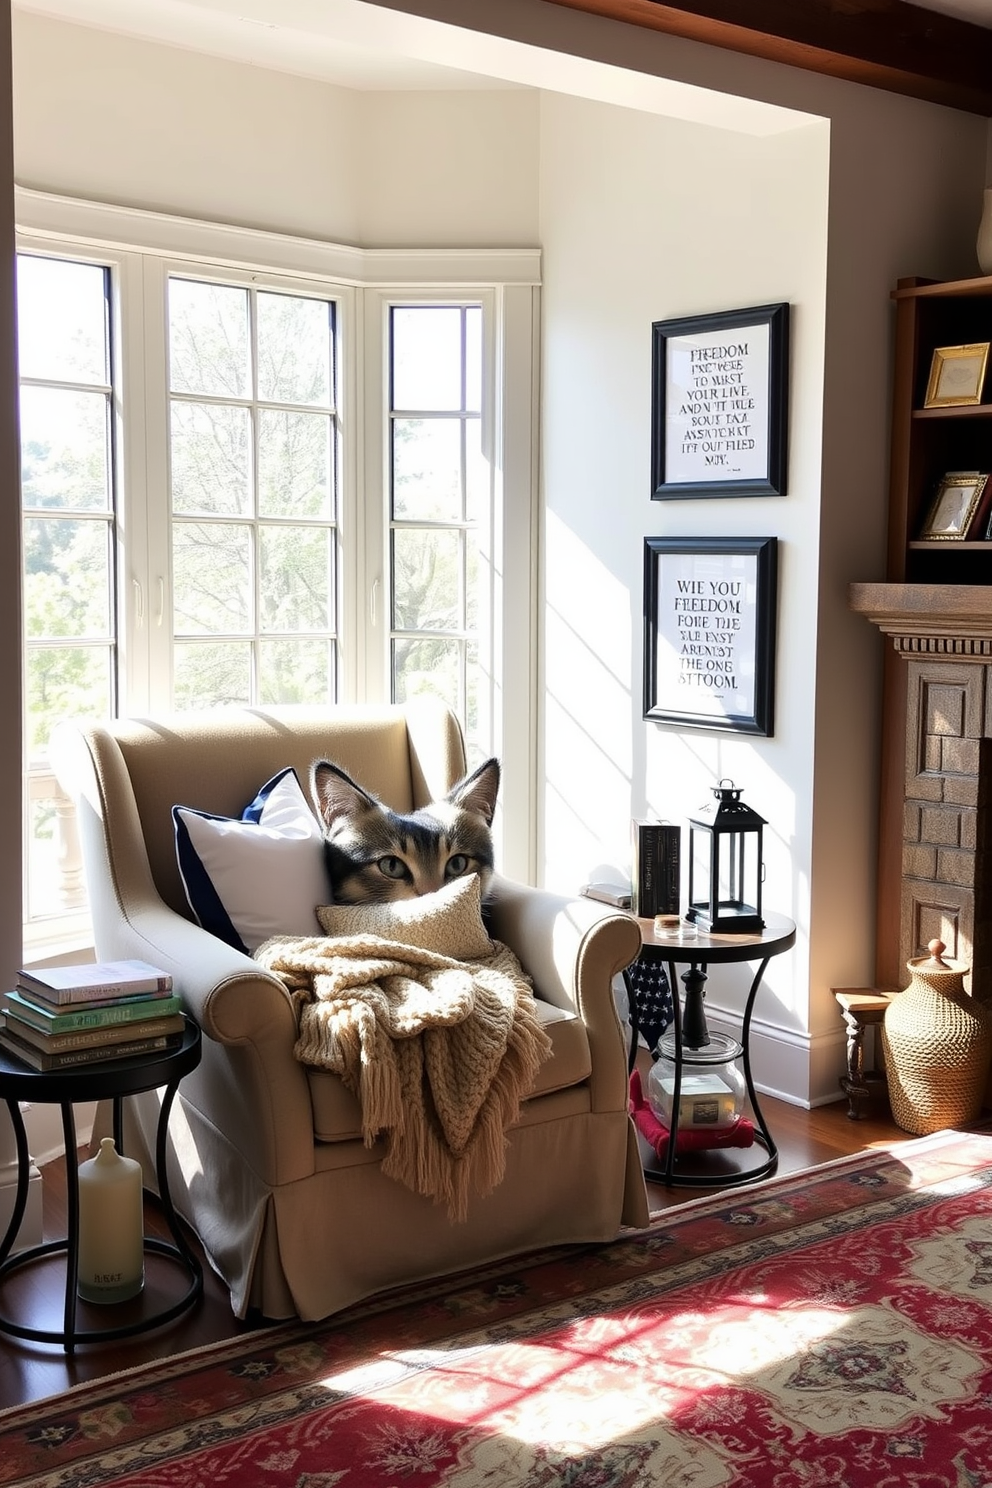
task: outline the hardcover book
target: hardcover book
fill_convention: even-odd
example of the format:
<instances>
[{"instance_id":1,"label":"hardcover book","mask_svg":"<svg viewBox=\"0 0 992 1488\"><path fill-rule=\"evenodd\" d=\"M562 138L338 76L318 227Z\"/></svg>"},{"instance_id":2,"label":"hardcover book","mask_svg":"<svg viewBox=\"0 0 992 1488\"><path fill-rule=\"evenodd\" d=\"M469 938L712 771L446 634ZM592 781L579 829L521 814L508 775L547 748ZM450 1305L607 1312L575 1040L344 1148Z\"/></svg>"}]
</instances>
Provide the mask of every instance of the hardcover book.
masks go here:
<instances>
[{"instance_id":1,"label":"hardcover book","mask_svg":"<svg viewBox=\"0 0 992 1488\"><path fill-rule=\"evenodd\" d=\"M181 1047L182 1033L160 1036L59 1052L46 1052L19 1038L6 1026L0 1027L0 1049L11 1054L37 1071L42 1072L79 1067L93 1063L125 1058L147 1053L156 1053Z\"/></svg>"},{"instance_id":2,"label":"hardcover book","mask_svg":"<svg viewBox=\"0 0 992 1488\"><path fill-rule=\"evenodd\" d=\"M633 820L632 826L632 911L637 917L650 918L658 914L678 914L680 899L680 863L681 827L667 823Z\"/></svg>"},{"instance_id":3,"label":"hardcover book","mask_svg":"<svg viewBox=\"0 0 992 1488\"><path fill-rule=\"evenodd\" d=\"M81 1030L49 1034L42 1031L30 1023L21 1020L8 1005L6 1012L6 1029L12 1035L50 1053L120 1044L169 1034L182 1033L185 1025L183 1017L179 1013L166 1017L151 1018L138 1025L116 1024Z\"/></svg>"},{"instance_id":4,"label":"hardcover book","mask_svg":"<svg viewBox=\"0 0 992 1488\"><path fill-rule=\"evenodd\" d=\"M23 969L18 972L18 986L30 995L39 995L48 1003L58 1006L109 1000L141 993L167 993L172 991L172 978L170 974L141 960L124 960L42 968L29 971Z\"/></svg>"},{"instance_id":5,"label":"hardcover book","mask_svg":"<svg viewBox=\"0 0 992 1488\"><path fill-rule=\"evenodd\" d=\"M46 1006L41 998L16 989L3 994L2 1008L24 1022L30 1023L42 1033L53 1034L112 1026L143 1023L149 1020L173 1015L181 1011L181 998L175 994L160 997L144 996L107 1003L88 1003L60 1011L53 1007Z\"/></svg>"}]
</instances>

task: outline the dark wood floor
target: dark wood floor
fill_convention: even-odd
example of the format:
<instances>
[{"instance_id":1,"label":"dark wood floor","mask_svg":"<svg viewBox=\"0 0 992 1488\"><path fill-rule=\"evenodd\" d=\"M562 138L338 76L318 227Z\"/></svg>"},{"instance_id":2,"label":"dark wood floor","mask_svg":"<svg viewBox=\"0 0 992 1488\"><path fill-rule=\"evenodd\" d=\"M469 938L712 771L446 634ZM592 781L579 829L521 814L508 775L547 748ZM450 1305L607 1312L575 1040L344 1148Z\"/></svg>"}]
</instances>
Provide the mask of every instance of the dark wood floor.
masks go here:
<instances>
[{"instance_id":1,"label":"dark wood floor","mask_svg":"<svg viewBox=\"0 0 992 1488\"><path fill-rule=\"evenodd\" d=\"M0 1334L0 1407L8 1407L62 1392L68 1387L151 1360L246 1333L264 1320L240 1323L231 1314L227 1291L206 1265L204 1296L191 1312L171 1323L129 1340L79 1346L74 1356L68 1358L58 1345L29 1343ZM767 1098L761 1106L779 1148L779 1175L797 1171L876 1145L908 1139L884 1112L856 1122L848 1119L846 1101L809 1111ZM6 1314L41 1328L60 1328L64 1301L64 1258L51 1258L14 1273L3 1286L3 1301ZM145 1293L134 1303L122 1304L123 1308L159 1310L173 1300L184 1281L174 1264L152 1254L147 1260ZM43 1169L43 1209L46 1240L65 1234L64 1166L61 1159ZM688 1201L706 1190L671 1189L651 1184L648 1191L653 1211ZM78 1327L105 1326L106 1309L80 1305ZM154 1205L147 1205L146 1232L164 1235L164 1224ZM746 1153L711 1154L708 1160L730 1165L749 1161Z\"/></svg>"}]
</instances>

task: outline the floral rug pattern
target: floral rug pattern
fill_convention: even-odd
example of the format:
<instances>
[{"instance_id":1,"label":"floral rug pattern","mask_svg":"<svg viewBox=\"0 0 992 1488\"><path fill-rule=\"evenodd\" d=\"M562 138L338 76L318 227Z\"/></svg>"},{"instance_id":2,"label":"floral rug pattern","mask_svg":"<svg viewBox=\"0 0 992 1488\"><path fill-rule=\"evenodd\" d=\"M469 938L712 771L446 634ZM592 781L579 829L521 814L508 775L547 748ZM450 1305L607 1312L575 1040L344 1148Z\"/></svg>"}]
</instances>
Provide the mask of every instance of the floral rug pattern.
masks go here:
<instances>
[{"instance_id":1,"label":"floral rug pattern","mask_svg":"<svg viewBox=\"0 0 992 1488\"><path fill-rule=\"evenodd\" d=\"M753 1187L696 1200L605 1246L560 1248L377 1300L320 1324L279 1326L83 1386L57 1398L0 1413L0 1488L473 1488L992 1488L992 1135L944 1133Z\"/></svg>"}]
</instances>

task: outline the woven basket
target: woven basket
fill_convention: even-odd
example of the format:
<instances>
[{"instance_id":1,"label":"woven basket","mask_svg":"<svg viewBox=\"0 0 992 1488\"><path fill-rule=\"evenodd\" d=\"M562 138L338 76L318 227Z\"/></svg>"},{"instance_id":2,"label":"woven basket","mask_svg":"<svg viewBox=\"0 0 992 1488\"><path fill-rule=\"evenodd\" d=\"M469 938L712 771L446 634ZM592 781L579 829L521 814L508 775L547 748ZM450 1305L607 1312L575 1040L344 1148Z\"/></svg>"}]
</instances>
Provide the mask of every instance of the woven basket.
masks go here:
<instances>
[{"instance_id":1,"label":"woven basket","mask_svg":"<svg viewBox=\"0 0 992 1488\"><path fill-rule=\"evenodd\" d=\"M911 959L908 963L912 983L889 1003L881 1029L890 1102L895 1122L905 1131L919 1136L972 1121L979 1115L992 1055L992 1012L969 996L962 984L967 967L942 959L944 944L938 940L930 942L930 956Z\"/></svg>"}]
</instances>

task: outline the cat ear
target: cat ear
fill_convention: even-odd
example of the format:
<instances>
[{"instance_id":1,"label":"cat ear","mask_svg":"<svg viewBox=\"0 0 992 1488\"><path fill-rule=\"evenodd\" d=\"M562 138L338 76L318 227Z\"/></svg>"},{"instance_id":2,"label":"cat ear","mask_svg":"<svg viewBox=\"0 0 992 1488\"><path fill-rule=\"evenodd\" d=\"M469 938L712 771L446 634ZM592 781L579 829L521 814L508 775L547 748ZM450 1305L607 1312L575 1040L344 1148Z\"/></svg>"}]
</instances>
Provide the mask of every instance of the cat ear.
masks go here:
<instances>
[{"instance_id":1,"label":"cat ear","mask_svg":"<svg viewBox=\"0 0 992 1488\"><path fill-rule=\"evenodd\" d=\"M311 790L319 815L329 830L340 817L358 814L376 808L377 804L372 796L365 791L339 767L327 761L318 761L313 764L311 770Z\"/></svg>"},{"instance_id":2,"label":"cat ear","mask_svg":"<svg viewBox=\"0 0 992 1488\"><path fill-rule=\"evenodd\" d=\"M492 826L500 780L500 767L498 759L492 758L465 777L454 786L446 798L449 802L461 808L481 815L487 824Z\"/></svg>"}]
</instances>

